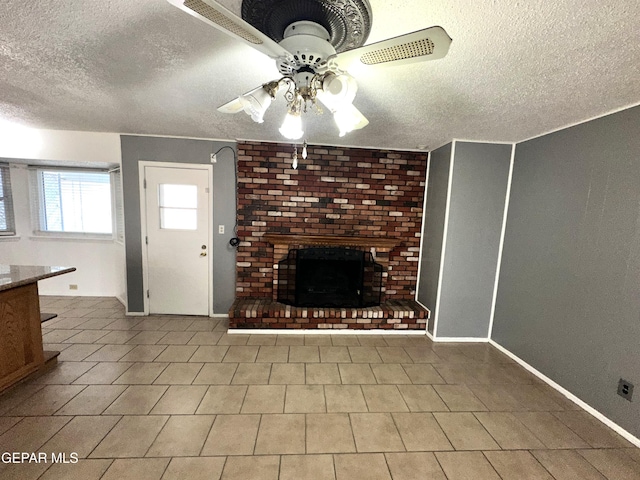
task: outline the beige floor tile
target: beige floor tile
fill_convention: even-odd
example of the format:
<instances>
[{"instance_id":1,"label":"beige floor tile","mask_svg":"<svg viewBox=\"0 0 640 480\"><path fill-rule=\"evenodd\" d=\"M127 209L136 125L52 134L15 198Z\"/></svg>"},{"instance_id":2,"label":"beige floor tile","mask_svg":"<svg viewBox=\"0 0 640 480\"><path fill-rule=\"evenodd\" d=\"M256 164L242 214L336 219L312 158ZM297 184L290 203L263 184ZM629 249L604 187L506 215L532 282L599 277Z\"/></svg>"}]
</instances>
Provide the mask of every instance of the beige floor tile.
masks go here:
<instances>
[{"instance_id":1,"label":"beige floor tile","mask_svg":"<svg viewBox=\"0 0 640 480\"><path fill-rule=\"evenodd\" d=\"M219 480L225 463L225 457L178 457L171 460L161 480Z\"/></svg>"},{"instance_id":2,"label":"beige floor tile","mask_svg":"<svg viewBox=\"0 0 640 480\"><path fill-rule=\"evenodd\" d=\"M124 392L127 386L117 385L89 385L81 392L56 412L56 415L99 415L114 401Z\"/></svg>"},{"instance_id":3,"label":"beige floor tile","mask_svg":"<svg viewBox=\"0 0 640 480\"><path fill-rule=\"evenodd\" d=\"M474 394L466 385L434 385L434 389L439 395L451 411L487 411L486 407Z\"/></svg>"},{"instance_id":4,"label":"beige floor tile","mask_svg":"<svg viewBox=\"0 0 640 480\"><path fill-rule=\"evenodd\" d=\"M202 345L197 348L197 349L189 361L192 362L222 362L222 360L226 354L229 348L228 346Z\"/></svg>"},{"instance_id":5,"label":"beige floor tile","mask_svg":"<svg viewBox=\"0 0 640 480\"><path fill-rule=\"evenodd\" d=\"M478 412L474 415L502 448L507 450L526 449L535 449L544 448L544 446L537 437L509 412Z\"/></svg>"},{"instance_id":6,"label":"beige floor tile","mask_svg":"<svg viewBox=\"0 0 640 480\"><path fill-rule=\"evenodd\" d=\"M636 480L640 478L640 464L634 461L627 453L620 449L594 449L590 450L579 450L579 453L590 463L607 478L613 480Z\"/></svg>"},{"instance_id":7,"label":"beige floor tile","mask_svg":"<svg viewBox=\"0 0 640 480\"><path fill-rule=\"evenodd\" d=\"M20 421L24 417L0 417L0 435L1 435L6 431L8 430Z\"/></svg>"},{"instance_id":8,"label":"beige floor tile","mask_svg":"<svg viewBox=\"0 0 640 480\"><path fill-rule=\"evenodd\" d=\"M242 346L247 344L250 335L238 334L231 334L223 333L217 343L219 345Z\"/></svg>"},{"instance_id":9,"label":"beige floor tile","mask_svg":"<svg viewBox=\"0 0 640 480\"><path fill-rule=\"evenodd\" d=\"M322 363L350 363L351 359L349 353L348 348L344 346L319 346L320 355L320 359Z\"/></svg>"},{"instance_id":10,"label":"beige floor tile","mask_svg":"<svg viewBox=\"0 0 640 480\"><path fill-rule=\"evenodd\" d=\"M410 357L414 363L441 363L442 359L428 346L423 346L419 347L405 347L405 351Z\"/></svg>"},{"instance_id":11,"label":"beige floor tile","mask_svg":"<svg viewBox=\"0 0 640 480\"><path fill-rule=\"evenodd\" d=\"M605 480L605 477L599 473L596 469L575 450L536 450L531 452L536 458L553 476L557 480Z\"/></svg>"},{"instance_id":12,"label":"beige floor tile","mask_svg":"<svg viewBox=\"0 0 640 480\"><path fill-rule=\"evenodd\" d=\"M286 334L282 335L277 335L276 345L297 346L304 345L305 335Z\"/></svg>"},{"instance_id":13,"label":"beige floor tile","mask_svg":"<svg viewBox=\"0 0 640 480\"><path fill-rule=\"evenodd\" d=\"M0 437L0 452L35 452L54 435L70 421L73 417L28 417L23 419L5 432Z\"/></svg>"},{"instance_id":14,"label":"beige floor tile","mask_svg":"<svg viewBox=\"0 0 640 480\"><path fill-rule=\"evenodd\" d=\"M632 458L636 463L640 464L640 448L636 447L631 447L633 448L624 448L624 452Z\"/></svg>"},{"instance_id":15,"label":"beige floor tile","mask_svg":"<svg viewBox=\"0 0 640 480\"><path fill-rule=\"evenodd\" d=\"M169 459L158 458L150 459L119 459L114 461L104 475L101 480L159 480L167 466Z\"/></svg>"},{"instance_id":16,"label":"beige floor tile","mask_svg":"<svg viewBox=\"0 0 640 480\"><path fill-rule=\"evenodd\" d=\"M142 331L157 331L165 323L169 321L169 317L163 318L159 317L150 315L135 325L132 329Z\"/></svg>"},{"instance_id":17,"label":"beige floor tile","mask_svg":"<svg viewBox=\"0 0 640 480\"><path fill-rule=\"evenodd\" d=\"M336 335L330 335L333 346L361 346L357 336L353 335L338 334Z\"/></svg>"},{"instance_id":18,"label":"beige floor tile","mask_svg":"<svg viewBox=\"0 0 640 480\"><path fill-rule=\"evenodd\" d=\"M305 378L307 384L340 384L341 380L337 365L335 364L305 364Z\"/></svg>"},{"instance_id":19,"label":"beige floor tile","mask_svg":"<svg viewBox=\"0 0 640 480\"><path fill-rule=\"evenodd\" d=\"M501 385L470 384L469 387L472 391L488 409L490 411L521 411L526 409L508 392L514 388L512 388Z\"/></svg>"},{"instance_id":20,"label":"beige floor tile","mask_svg":"<svg viewBox=\"0 0 640 480\"><path fill-rule=\"evenodd\" d=\"M292 363L304 362L309 363L316 363L320 361L319 346L303 346L295 345L289 347L289 362Z\"/></svg>"},{"instance_id":21,"label":"beige floor tile","mask_svg":"<svg viewBox=\"0 0 640 480\"><path fill-rule=\"evenodd\" d=\"M393 413L393 418L407 451L429 451L450 450L454 449L451 444L431 413Z\"/></svg>"},{"instance_id":22,"label":"beige floor tile","mask_svg":"<svg viewBox=\"0 0 640 480\"><path fill-rule=\"evenodd\" d=\"M183 332L189 327L193 320L185 319L171 319L158 328L158 330L164 331Z\"/></svg>"},{"instance_id":23,"label":"beige floor tile","mask_svg":"<svg viewBox=\"0 0 640 480\"><path fill-rule=\"evenodd\" d=\"M65 340L78 333L78 330L64 329L59 330L53 330L46 333L45 334L43 330L43 343L61 343Z\"/></svg>"},{"instance_id":24,"label":"beige floor tile","mask_svg":"<svg viewBox=\"0 0 640 480\"><path fill-rule=\"evenodd\" d=\"M46 385L14 408L8 411L8 415L13 416L47 415L51 415L82 391L86 387L83 385Z\"/></svg>"},{"instance_id":25,"label":"beige floor tile","mask_svg":"<svg viewBox=\"0 0 640 480\"><path fill-rule=\"evenodd\" d=\"M106 344L101 346L101 348L92 354L85 358L86 361L109 362L114 362L118 361L125 355L134 348L134 345L121 345L119 344L113 345Z\"/></svg>"},{"instance_id":26,"label":"beige floor tile","mask_svg":"<svg viewBox=\"0 0 640 480\"><path fill-rule=\"evenodd\" d=\"M348 349L351 359L352 363L382 363L382 360L374 346L349 346Z\"/></svg>"},{"instance_id":27,"label":"beige floor tile","mask_svg":"<svg viewBox=\"0 0 640 480\"><path fill-rule=\"evenodd\" d=\"M137 385L127 386L125 391L104 411L104 415L143 415L148 414L167 389L167 386Z\"/></svg>"},{"instance_id":28,"label":"beige floor tile","mask_svg":"<svg viewBox=\"0 0 640 480\"><path fill-rule=\"evenodd\" d=\"M271 480L277 480L279 475L279 469L280 457L276 456L253 456L251 457L229 457L226 461L221 479L224 480L246 480L250 479Z\"/></svg>"},{"instance_id":29,"label":"beige floor tile","mask_svg":"<svg viewBox=\"0 0 640 480\"><path fill-rule=\"evenodd\" d=\"M147 457L162 457L195 456L199 455L213 423L215 416L211 415L179 415L170 417L149 449L146 454Z\"/></svg>"},{"instance_id":30,"label":"beige floor tile","mask_svg":"<svg viewBox=\"0 0 640 480\"><path fill-rule=\"evenodd\" d=\"M488 450L499 449L498 445L474 416L470 413L442 413L438 412L433 414L441 427L456 450Z\"/></svg>"},{"instance_id":31,"label":"beige floor tile","mask_svg":"<svg viewBox=\"0 0 640 480\"><path fill-rule=\"evenodd\" d=\"M309 346L332 346L333 344L331 340L331 336L324 334L318 334L314 335L312 334L308 334L304 336L304 345Z\"/></svg>"},{"instance_id":32,"label":"beige floor tile","mask_svg":"<svg viewBox=\"0 0 640 480\"><path fill-rule=\"evenodd\" d=\"M548 448L587 448L590 446L549 412L513 412L513 415L521 422Z\"/></svg>"},{"instance_id":33,"label":"beige floor tile","mask_svg":"<svg viewBox=\"0 0 640 480\"><path fill-rule=\"evenodd\" d=\"M277 335L263 334L250 335L246 345L256 345L263 346L261 345L270 346L276 346Z\"/></svg>"},{"instance_id":34,"label":"beige floor tile","mask_svg":"<svg viewBox=\"0 0 640 480\"><path fill-rule=\"evenodd\" d=\"M138 362L151 362L160 355L165 348L167 348L166 345L139 345L134 348L131 351L121 358L121 361Z\"/></svg>"},{"instance_id":35,"label":"beige floor tile","mask_svg":"<svg viewBox=\"0 0 640 480\"><path fill-rule=\"evenodd\" d=\"M446 363L468 363L473 362L473 359L465 355L462 350L462 346L454 345L435 344L430 348Z\"/></svg>"},{"instance_id":36,"label":"beige floor tile","mask_svg":"<svg viewBox=\"0 0 640 480\"><path fill-rule=\"evenodd\" d=\"M79 458L86 458L91 452L102 440L116 424L122 418L119 416L77 416L68 423L45 444L41 449L42 451L58 453L64 452L68 456L73 452L77 453Z\"/></svg>"},{"instance_id":37,"label":"beige floor tile","mask_svg":"<svg viewBox=\"0 0 640 480\"><path fill-rule=\"evenodd\" d=\"M376 347L377 350L384 363L405 363L410 364L414 362L404 349L403 347L391 347Z\"/></svg>"},{"instance_id":38,"label":"beige floor tile","mask_svg":"<svg viewBox=\"0 0 640 480\"><path fill-rule=\"evenodd\" d=\"M538 389L536 385L518 385L518 387L510 389L510 393L525 409L533 411L560 411L564 409L550 397Z\"/></svg>"},{"instance_id":39,"label":"beige floor tile","mask_svg":"<svg viewBox=\"0 0 640 480\"><path fill-rule=\"evenodd\" d=\"M306 448L307 453L347 453L356 451L351 425L350 419L347 414L306 414Z\"/></svg>"},{"instance_id":40,"label":"beige floor tile","mask_svg":"<svg viewBox=\"0 0 640 480\"><path fill-rule=\"evenodd\" d=\"M285 385L249 385L247 391L241 410L242 414L261 413L283 413L284 409Z\"/></svg>"},{"instance_id":41,"label":"beige floor tile","mask_svg":"<svg viewBox=\"0 0 640 480\"><path fill-rule=\"evenodd\" d=\"M166 422L169 416L124 416L97 446L89 456L91 458L129 458L142 457L151 445Z\"/></svg>"},{"instance_id":42,"label":"beige floor tile","mask_svg":"<svg viewBox=\"0 0 640 480\"><path fill-rule=\"evenodd\" d=\"M450 411L431 385L398 385L398 388L406 404L411 412Z\"/></svg>"},{"instance_id":43,"label":"beige floor tile","mask_svg":"<svg viewBox=\"0 0 640 480\"><path fill-rule=\"evenodd\" d=\"M375 347L380 346L384 347L389 346L385 340L382 336L374 335L356 335L361 346L370 346Z\"/></svg>"},{"instance_id":44,"label":"beige floor tile","mask_svg":"<svg viewBox=\"0 0 640 480\"><path fill-rule=\"evenodd\" d=\"M246 362L255 362L260 346L241 346L233 345L229 347L229 348L223 359L223 362L241 363Z\"/></svg>"},{"instance_id":45,"label":"beige floor tile","mask_svg":"<svg viewBox=\"0 0 640 480\"><path fill-rule=\"evenodd\" d=\"M286 387L285 408L285 413L315 413L326 412L326 406L324 393L324 389L322 385L289 385Z\"/></svg>"},{"instance_id":46,"label":"beige floor tile","mask_svg":"<svg viewBox=\"0 0 640 480\"><path fill-rule=\"evenodd\" d=\"M489 462L481 452L436 452L436 456L448 480L500 480L500 477Z\"/></svg>"},{"instance_id":47,"label":"beige floor tile","mask_svg":"<svg viewBox=\"0 0 640 480\"><path fill-rule=\"evenodd\" d=\"M156 379L168 365L168 363L162 363L158 362L148 363L144 362L142 363L135 363L113 382L115 384L152 384Z\"/></svg>"},{"instance_id":48,"label":"beige floor tile","mask_svg":"<svg viewBox=\"0 0 640 480\"><path fill-rule=\"evenodd\" d=\"M280 473L279 480L335 480L335 475L332 455L285 455L281 457Z\"/></svg>"},{"instance_id":49,"label":"beige floor tile","mask_svg":"<svg viewBox=\"0 0 640 480\"><path fill-rule=\"evenodd\" d=\"M77 463L59 464L51 465L49 469L40 477L40 480L64 480L71 479L94 480L99 480L112 463L112 459L81 459Z\"/></svg>"},{"instance_id":50,"label":"beige floor tile","mask_svg":"<svg viewBox=\"0 0 640 480\"><path fill-rule=\"evenodd\" d=\"M233 377L236 371L238 364L228 363L205 363L193 382L193 384L198 384L219 385L230 384Z\"/></svg>"},{"instance_id":51,"label":"beige floor tile","mask_svg":"<svg viewBox=\"0 0 640 480\"><path fill-rule=\"evenodd\" d=\"M99 330L84 330L64 341L64 343L85 344L89 344L93 343L103 337L110 332L107 331Z\"/></svg>"},{"instance_id":52,"label":"beige floor tile","mask_svg":"<svg viewBox=\"0 0 640 480\"><path fill-rule=\"evenodd\" d=\"M198 414L230 414L239 413L246 394L247 386L231 386L222 385L218 386L213 386L209 387L196 412Z\"/></svg>"},{"instance_id":53,"label":"beige floor tile","mask_svg":"<svg viewBox=\"0 0 640 480\"><path fill-rule=\"evenodd\" d=\"M260 422L260 415L217 415L211 428L207 439L202 449L201 455L205 456L214 455L252 455L253 453Z\"/></svg>"},{"instance_id":54,"label":"beige floor tile","mask_svg":"<svg viewBox=\"0 0 640 480\"><path fill-rule=\"evenodd\" d=\"M382 452L405 451L405 448L391 415L387 413L351 413L350 417L357 450L359 452Z\"/></svg>"},{"instance_id":55,"label":"beige floor tile","mask_svg":"<svg viewBox=\"0 0 640 480\"><path fill-rule=\"evenodd\" d=\"M133 364L122 362L100 362L77 379L72 383L81 385L92 384L110 384L124 373Z\"/></svg>"},{"instance_id":56,"label":"beige floor tile","mask_svg":"<svg viewBox=\"0 0 640 480\"><path fill-rule=\"evenodd\" d=\"M194 345L170 345L154 360L157 362L188 362L192 355L194 354L198 347Z\"/></svg>"},{"instance_id":57,"label":"beige floor tile","mask_svg":"<svg viewBox=\"0 0 640 480\"><path fill-rule=\"evenodd\" d=\"M270 363L239 363L231 382L233 384L246 384L250 385L263 384L268 384L270 376L272 364Z\"/></svg>"},{"instance_id":58,"label":"beige floor tile","mask_svg":"<svg viewBox=\"0 0 640 480\"><path fill-rule=\"evenodd\" d=\"M125 344L129 340L134 337L139 333L135 331L125 331L119 330L117 331L111 331L106 335L95 342L97 344Z\"/></svg>"},{"instance_id":59,"label":"beige floor tile","mask_svg":"<svg viewBox=\"0 0 640 480\"><path fill-rule=\"evenodd\" d=\"M393 480L415 480L419 479L432 480L447 480L433 453L421 452L413 452L409 453L386 453L385 455L388 466L392 476Z\"/></svg>"},{"instance_id":60,"label":"beige floor tile","mask_svg":"<svg viewBox=\"0 0 640 480\"><path fill-rule=\"evenodd\" d=\"M198 331L188 342L189 345L217 345L219 340L222 336L222 333L210 331Z\"/></svg>"},{"instance_id":61,"label":"beige floor tile","mask_svg":"<svg viewBox=\"0 0 640 480\"><path fill-rule=\"evenodd\" d=\"M192 339L196 332L188 331L172 331L163 336L156 344L159 345L184 345L188 343Z\"/></svg>"},{"instance_id":62,"label":"beige floor tile","mask_svg":"<svg viewBox=\"0 0 640 480\"><path fill-rule=\"evenodd\" d=\"M503 479L507 478L512 478L522 480L554 480L545 468L527 451L489 451L484 454L494 468Z\"/></svg>"},{"instance_id":63,"label":"beige floor tile","mask_svg":"<svg viewBox=\"0 0 640 480\"><path fill-rule=\"evenodd\" d=\"M58 363L56 366L46 373L33 380L34 383L45 384L69 384L71 383L91 368L97 364L93 362L60 361L60 358Z\"/></svg>"},{"instance_id":64,"label":"beige floor tile","mask_svg":"<svg viewBox=\"0 0 640 480\"><path fill-rule=\"evenodd\" d=\"M133 345L152 345L157 343L160 339L166 335L166 332L155 330L148 330L144 331L140 331L138 334L127 341L126 344Z\"/></svg>"},{"instance_id":65,"label":"beige floor tile","mask_svg":"<svg viewBox=\"0 0 640 480\"><path fill-rule=\"evenodd\" d=\"M73 344L69 346L69 347L62 351L58 357L58 361L63 362L79 362L83 360L98 350L102 347L102 345L88 344Z\"/></svg>"},{"instance_id":66,"label":"beige floor tile","mask_svg":"<svg viewBox=\"0 0 640 480\"><path fill-rule=\"evenodd\" d=\"M585 412L579 411L564 411L562 412L555 412L552 414L589 444L592 448L624 448L633 447L633 445L615 432Z\"/></svg>"},{"instance_id":67,"label":"beige floor tile","mask_svg":"<svg viewBox=\"0 0 640 480\"><path fill-rule=\"evenodd\" d=\"M5 464L0 462L0 477L3 480L37 480L50 466L50 464L43 462L39 463Z\"/></svg>"},{"instance_id":68,"label":"beige floor tile","mask_svg":"<svg viewBox=\"0 0 640 480\"><path fill-rule=\"evenodd\" d=\"M151 410L150 414L164 414L179 415L194 414L196 410L203 398L207 390L207 386L173 385L168 388L164 394Z\"/></svg>"},{"instance_id":69,"label":"beige floor tile","mask_svg":"<svg viewBox=\"0 0 640 480\"><path fill-rule=\"evenodd\" d=\"M171 363L158 377L153 383L158 385L165 384L170 384L174 385L179 384L191 384L202 368L204 364L202 363Z\"/></svg>"},{"instance_id":70,"label":"beige floor tile","mask_svg":"<svg viewBox=\"0 0 640 480\"><path fill-rule=\"evenodd\" d=\"M373 373L372 368L369 364L356 363L358 364L343 363L338 365L340 373L341 381L344 384L377 384L376 378Z\"/></svg>"},{"instance_id":71,"label":"beige floor tile","mask_svg":"<svg viewBox=\"0 0 640 480\"><path fill-rule=\"evenodd\" d=\"M392 480L383 454L377 453L375 454L350 454L334 455L334 461L337 480L353 480L357 479L376 480Z\"/></svg>"},{"instance_id":72,"label":"beige floor tile","mask_svg":"<svg viewBox=\"0 0 640 480\"><path fill-rule=\"evenodd\" d=\"M280 363L287 363L289 355L289 346L260 346L257 357L255 361L257 362Z\"/></svg>"},{"instance_id":73,"label":"beige floor tile","mask_svg":"<svg viewBox=\"0 0 640 480\"><path fill-rule=\"evenodd\" d=\"M369 412L408 412L409 410L397 386L393 385L363 385L361 386L367 405Z\"/></svg>"},{"instance_id":74,"label":"beige floor tile","mask_svg":"<svg viewBox=\"0 0 640 480\"><path fill-rule=\"evenodd\" d=\"M254 452L255 455L274 454L301 454L305 453L305 416L300 414L273 414L271 415L262 415Z\"/></svg>"},{"instance_id":75,"label":"beige floor tile","mask_svg":"<svg viewBox=\"0 0 640 480\"><path fill-rule=\"evenodd\" d=\"M443 384L447 382L439 375L432 365L424 364L402 364L403 368L413 384Z\"/></svg>"},{"instance_id":76,"label":"beige floor tile","mask_svg":"<svg viewBox=\"0 0 640 480\"><path fill-rule=\"evenodd\" d=\"M277 363L272 365L271 372L269 379L269 384L305 384L305 364L296 364L292 363L284 364Z\"/></svg>"},{"instance_id":77,"label":"beige floor tile","mask_svg":"<svg viewBox=\"0 0 640 480\"><path fill-rule=\"evenodd\" d=\"M475 378L469 371L466 364L452 363L446 363L444 364L434 364L433 366L439 375L449 384L465 384L469 385L476 384L479 382ZM517 404L519 408L521 406Z\"/></svg>"},{"instance_id":78,"label":"beige floor tile","mask_svg":"<svg viewBox=\"0 0 640 480\"><path fill-rule=\"evenodd\" d=\"M327 412L335 413L368 412L366 401L359 385L324 385Z\"/></svg>"}]
</instances>

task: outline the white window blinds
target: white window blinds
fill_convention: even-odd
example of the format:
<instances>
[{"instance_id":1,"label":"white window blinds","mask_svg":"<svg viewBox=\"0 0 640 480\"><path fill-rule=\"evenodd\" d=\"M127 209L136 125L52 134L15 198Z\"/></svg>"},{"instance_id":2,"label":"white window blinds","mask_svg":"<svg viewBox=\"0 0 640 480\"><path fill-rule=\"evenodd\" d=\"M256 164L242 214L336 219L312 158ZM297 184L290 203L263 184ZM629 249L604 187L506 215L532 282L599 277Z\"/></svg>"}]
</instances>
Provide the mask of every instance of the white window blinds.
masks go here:
<instances>
[{"instance_id":1,"label":"white window blinds","mask_svg":"<svg viewBox=\"0 0 640 480\"><path fill-rule=\"evenodd\" d=\"M114 197L115 225L115 239L120 243L124 243L124 208L123 199L122 176L120 168L117 168L111 172L111 177L113 189Z\"/></svg>"},{"instance_id":2,"label":"white window blinds","mask_svg":"<svg viewBox=\"0 0 640 480\"><path fill-rule=\"evenodd\" d=\"M0 236L4 236L15 235L15 222L11 190L10 169L8 165L0 164Z\"/></svg>"}]
</instances>

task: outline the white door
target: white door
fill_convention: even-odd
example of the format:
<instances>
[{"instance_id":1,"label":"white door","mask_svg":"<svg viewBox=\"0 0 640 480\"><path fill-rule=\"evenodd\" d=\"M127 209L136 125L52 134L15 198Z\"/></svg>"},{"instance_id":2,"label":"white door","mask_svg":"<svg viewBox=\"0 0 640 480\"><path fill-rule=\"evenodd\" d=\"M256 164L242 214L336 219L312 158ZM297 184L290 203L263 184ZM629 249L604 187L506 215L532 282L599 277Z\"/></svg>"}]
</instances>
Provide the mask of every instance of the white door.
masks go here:
<instances>
[{"instance_id":1,"label":"white door","mask_svg":"<svg viewBox=\"0 0 640 480\"><path fill-rule=\"evenodd\" d=\"M201 168L144 166L146 222L147 276L149 314L209 315L210 289L210 206L209 193L210 175L208 167Z\"/></svg>"}]
</instances>

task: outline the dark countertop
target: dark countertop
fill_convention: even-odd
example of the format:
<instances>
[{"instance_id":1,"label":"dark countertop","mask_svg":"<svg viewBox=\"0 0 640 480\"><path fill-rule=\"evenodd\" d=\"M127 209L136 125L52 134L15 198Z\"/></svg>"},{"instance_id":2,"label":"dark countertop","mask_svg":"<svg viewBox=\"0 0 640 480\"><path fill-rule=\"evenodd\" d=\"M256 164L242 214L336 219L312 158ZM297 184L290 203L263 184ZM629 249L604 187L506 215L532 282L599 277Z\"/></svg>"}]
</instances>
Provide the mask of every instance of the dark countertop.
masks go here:
<instances>
[{"instance_id":1,"label":"dark countertop","mask_svg":"<svg viewBox=\"0 0 640 480\"><path fill-rule=\"evenodd\" d=\"M34 283L40 280L76 271L76 267L54 266L37 266L15 265L0 265L0 291L9 289Z\"/></svg>"}]
</instances>

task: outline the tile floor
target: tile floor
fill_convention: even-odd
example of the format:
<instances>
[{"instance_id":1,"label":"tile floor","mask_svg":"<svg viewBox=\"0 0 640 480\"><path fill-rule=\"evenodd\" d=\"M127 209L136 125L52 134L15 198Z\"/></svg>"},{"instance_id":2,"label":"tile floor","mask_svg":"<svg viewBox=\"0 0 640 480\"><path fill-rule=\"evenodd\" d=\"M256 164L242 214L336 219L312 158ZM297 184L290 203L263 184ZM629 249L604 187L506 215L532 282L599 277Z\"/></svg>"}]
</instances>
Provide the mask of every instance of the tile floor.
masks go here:
<instances>
[{"instance_id":1,"label":"tile floor","mask_svg":"<svg viewBox=\"0 0 640 480\"><path fill-rule=\"evenodd\" d=\"M79 463L0 464L1 479L166 480L171 479L280 480L415 479L496 479L617 480L640 479L640 451L487 344L441 345L417 336L271 335L227 335L224 320L177 316L127 317L117 300L109 298L42 297L42 309L60 316L44 325L43 334L47 349L61 350L57 368L0 395L0 452L77 453Z\"/></svg>"}]
</instances>

